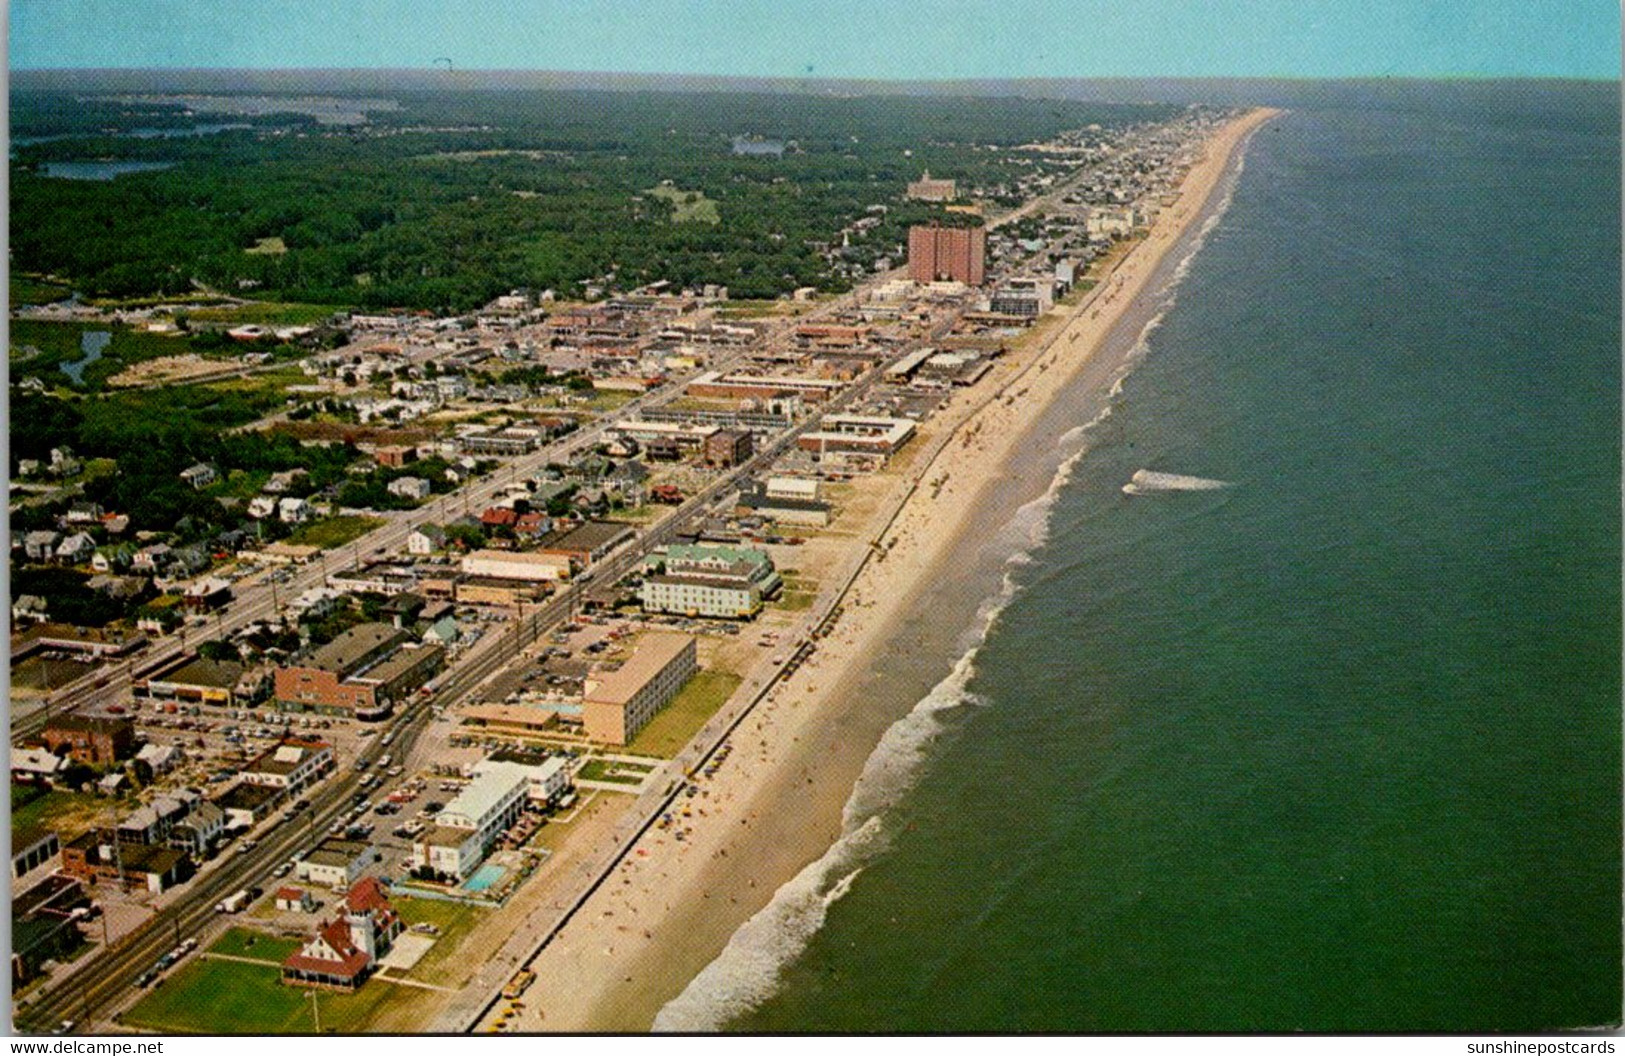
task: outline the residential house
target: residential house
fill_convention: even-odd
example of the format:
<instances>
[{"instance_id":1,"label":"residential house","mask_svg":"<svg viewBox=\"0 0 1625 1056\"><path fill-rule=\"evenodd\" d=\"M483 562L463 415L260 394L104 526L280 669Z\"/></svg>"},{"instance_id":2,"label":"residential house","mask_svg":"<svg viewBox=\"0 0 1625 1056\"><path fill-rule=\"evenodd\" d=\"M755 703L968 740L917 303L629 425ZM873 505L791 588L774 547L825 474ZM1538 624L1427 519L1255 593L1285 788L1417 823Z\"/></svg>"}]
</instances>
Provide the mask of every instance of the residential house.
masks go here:
<instances>
[{"instance_id":1,"label":"residential house","mask_svg":"<svg viewBox=\"0 0 1625 1056\"><path fill-rule=\"evenodd\" d=\"M288 497L280 500L277 505L279 521L290 524L301 524L311 520L314 516L315 512L311 504L303 498Z\"/></svg>"},{"instance_id":2,"label":"residential house","mask_svg":"<svg viewBox=\"0 0 1625 1056\"><path fill-rule=\"evenodd\" d=\"M77 564L87 561L93 556L96 546L94 539L86 532L78 532L64 539L56 548L55 559L65 564Z\"/></svg>"},{"instance_id":3,"label":"residential house","mask_svg":"<svg viewBox=\"0 0 1625 1056\"><path fill-rule=\"evenodd\" d=\"M29 560L39 562L49 561L56 555L56 548L62 537L59 533L51 530L35 530L27 533L24 537L24 552Z\"/></svg>"},{"instance_id":4,"label":"residential house","mask_svg":"<svg viewBox=\"0 0 1625 1056\"><path fill-rule=\"evenodd\" d=\"M218 474L214 467L205 463L198 463L184 470L180 474L181 479L195 489L203 489L214 483L218 479Z\"/></svg>"},{"instance_id":5,"label":"residential house","mask_svg":"<svg viewBox=\"0 0 1625 1056\"><path fill-rule=\"evenodd\" d=\"M445 548L447 536L445 530L439 526L431 524L425 524L408 535L406 544L408 553L419 556L425 556Z\"/></svg>"},{"instance_id":6,"label":"residential house","mask_svg":"<svg viewBox=\"0 0 1625 1056\"><path fill-rule=\"evenodd\" d=\"M432 490L429 482L421 477L400 477L389 483L386 487L390 494L412 500L422 500L430 496Z\"/></svg>"}]
</instances>

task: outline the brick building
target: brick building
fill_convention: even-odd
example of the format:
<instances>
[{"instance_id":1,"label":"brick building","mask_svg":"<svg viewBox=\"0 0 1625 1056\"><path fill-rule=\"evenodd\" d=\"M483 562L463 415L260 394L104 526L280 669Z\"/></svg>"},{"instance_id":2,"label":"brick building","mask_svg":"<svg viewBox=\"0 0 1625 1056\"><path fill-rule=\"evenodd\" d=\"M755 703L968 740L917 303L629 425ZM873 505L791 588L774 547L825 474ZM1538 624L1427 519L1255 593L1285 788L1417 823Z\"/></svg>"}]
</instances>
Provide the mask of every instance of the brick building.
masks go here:
<instances>
[{"instance_id":1,"label":"brick building","mask_svg":"<svg viewBox=\"0 0 1625 1056\"><path fill-rule=\"evenodd\" d=\"M936 226L913 226L909 233L909 274L913 281L925 283L944 280L952 280L978 287L984 281L986 233L983 227L957 228L944 228Z\"/></svg>"},{"instance_id":2,"label":"brick building","mask_svg":"<svg viewBox=\"0 0 1625 1056\"><path fill-rule=\"evenodd\" d=\"M52 719L41 735L52 753L61 754L65 751L76 762L94 766L107 766L133 755L135 748L135 725L133 719L126 717L87 715L71 713Z\"/></svg>"}]
</instances>

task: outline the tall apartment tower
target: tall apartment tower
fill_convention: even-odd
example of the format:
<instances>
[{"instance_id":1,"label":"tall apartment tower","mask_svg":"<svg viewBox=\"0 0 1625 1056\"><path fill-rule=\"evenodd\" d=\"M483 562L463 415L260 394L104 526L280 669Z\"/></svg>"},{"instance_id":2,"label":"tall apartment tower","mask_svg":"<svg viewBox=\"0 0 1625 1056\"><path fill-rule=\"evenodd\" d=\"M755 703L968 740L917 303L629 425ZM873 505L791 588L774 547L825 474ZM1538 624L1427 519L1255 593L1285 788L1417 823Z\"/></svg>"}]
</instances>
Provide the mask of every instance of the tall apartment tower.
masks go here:
<instances>
[{"instance_id":1,"label":"tall apartment tower","mask_svg":"<svg viewBox=\"0 0 1625 1056\"><path fill-rule=\"evenodd\" d=\"M916 282L951 280L978 287L983 282L986 234L984 227L944 228L933 225L911 227L909 234L909 277Z\"/></svg>"}]
</instances>

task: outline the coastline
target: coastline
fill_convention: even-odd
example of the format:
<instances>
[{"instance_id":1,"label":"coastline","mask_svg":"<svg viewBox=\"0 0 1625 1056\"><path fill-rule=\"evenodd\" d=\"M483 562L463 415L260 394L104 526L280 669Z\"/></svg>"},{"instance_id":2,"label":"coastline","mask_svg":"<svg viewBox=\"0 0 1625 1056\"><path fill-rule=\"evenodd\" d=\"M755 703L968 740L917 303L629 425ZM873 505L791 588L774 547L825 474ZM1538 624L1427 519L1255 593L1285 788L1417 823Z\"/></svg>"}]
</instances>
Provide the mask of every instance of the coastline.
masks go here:
<instances>
[{"instance_id":1,"label":"coastline","mask_svg":"<svg viewBox=\"0 0 1625 1056\"><path fill-rule=\"evenodd\" d=\"M952 684L958 670L944 680L942 638L963 638L967 601L931 632L915 629L915 608L951 567L975 530L1008 523L1016 507L987 502L1051 406L1081 384L1098 397L1115 379L1110 371L1083 378L1172 251L1204 216L1251 133L1279 112L1255 109L1217 131L1185 177L1176 203L1160 212L1150 232L1049 332L1011 355L983 385L957 393L896 471L865 484L901 496L864 526L863 536L882 527L873 559L862 559L834 626L802 669L775 688L734 731L729 762L703 781L686 840L652 829L533 962L541 984L509 1028L525 1031L640 1031L703 970L728 977L725 984L751 999L772 979L766 951L734 950L735 936L770 901L801 930L814 929L852 875L831 876L819 863L839 841L876 836L857 801L871 794L857 785L883 737L918 702L876 707L870 695L877 665L908 665L925 686ZM662 1028L714 1030L722 1020L682 1012L663 1018ZM733 966L716 962L725 947L735 954ZM763 920L760 930L786 923Z\"/></svg>"}]
</instances>

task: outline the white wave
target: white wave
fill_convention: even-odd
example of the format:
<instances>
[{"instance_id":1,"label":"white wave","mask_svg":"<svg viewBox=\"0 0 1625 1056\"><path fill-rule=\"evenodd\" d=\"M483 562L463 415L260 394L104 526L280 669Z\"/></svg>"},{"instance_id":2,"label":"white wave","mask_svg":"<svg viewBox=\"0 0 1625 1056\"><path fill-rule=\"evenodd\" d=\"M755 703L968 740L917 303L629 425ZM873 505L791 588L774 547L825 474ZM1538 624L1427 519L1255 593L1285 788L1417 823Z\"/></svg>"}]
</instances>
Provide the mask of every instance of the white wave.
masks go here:
<instances>
[{"instance_id":1,"label":"white wave","mask_svg":"<svg viewBox=\"0 0 1625 1056\"><path fill-rule=\"evenodd\" d=\"M868 759L842 811L842 834L824 854L776 891L771 901L737 930L721 953L657 1014L652 1028L658 1032L712 1032L772 995L784 966L800 954L822 925L829 906L844 895L859 872L888 846L884 815L912 787L933 742L943 731L942 712L986 702L969 690L977 656L994 623L1020 590L1013 571L1031 562L1032 552L1046 541L1053 507L1088 448L1081 443L1088 431L1111 414L1109 405L1096 418L1061 435L1057 446L1081 445L1061 463L1044 494L1021 506L1001 530L993 545L1008 548L1000 589L982 603L973 619L964 649L950 672L886 731Z\"/></svg>"},{"instance_id":2,"label":"white wave","mask_svg":"<svg viewBox=\"0 0 1625 1056\"><path fill-rule=\"evenodd\" d=\"M1231 486L1230 482L1221 480L1141 469L1132 474L1130 483L1124 485L1122 489L1125 494L1136 495L1168 491L1199 491L1218 490Z\"/></svg>"}]
</instances>

